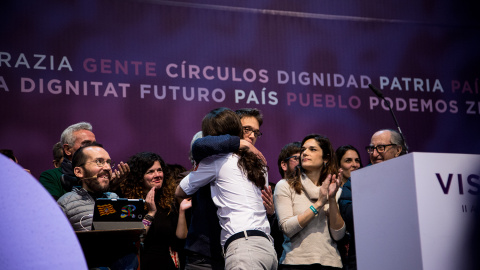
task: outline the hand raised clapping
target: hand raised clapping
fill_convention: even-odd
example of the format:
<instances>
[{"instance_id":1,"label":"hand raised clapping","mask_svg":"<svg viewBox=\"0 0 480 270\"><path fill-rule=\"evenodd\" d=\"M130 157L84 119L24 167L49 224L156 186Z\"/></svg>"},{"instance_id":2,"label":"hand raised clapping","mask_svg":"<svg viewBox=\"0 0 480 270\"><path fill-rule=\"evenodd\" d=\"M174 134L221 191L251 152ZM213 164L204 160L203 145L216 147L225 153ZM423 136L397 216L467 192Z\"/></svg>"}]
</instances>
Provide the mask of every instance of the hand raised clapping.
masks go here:
<instances>
[{"instance_id":1,"label":"hand raised clapping","mask_svg":"<svg viewBox=\"0 0 480 270\"><path fill-rule=\"evenodd\" d=\"M117 188L127 177L130 171L129 165L127 163L121 162L120 162L115 170L112 171L112 178L110 182L110 188L113 190Z\"/></svg>"},{"instance_id":2,"label":"hand raised clapping","mask_svg":"<svg viewBox=\"0 0 480 270\"><path fill-rule=\"evenodd\" d=\"M149 215L154 216L156 212L155 195L155 187L152 187L148 193L147 193L145 201L146 201L147 209Z\"/></svg>"},{"instance_id":3,"label":"hand raised clapping","mask_svg":"<svg viewBox=\"0 0 480 270\"><path fill-rule=\"evenodd\" d=\"M183 199L180 205L180 211L184 211L190 208L191 208L192 204L192 199L190 198L185 198L187 199Z\"/></svg>"},{"instance_id":4,"label":"hand raised clapping","mask_svg":"<svg viewBox=\"0 0 480 270\"><path fill-rule=\"evenodd\" d=\"M340 186L340 182L342 170L341 168L338 174L339 175L335 175L329 174L323 182L320 188L319 200L321 200L322 204L322 205L326 204L327 200L331 198L335 198L337 192Z\"/></svg>"}]
</instances>

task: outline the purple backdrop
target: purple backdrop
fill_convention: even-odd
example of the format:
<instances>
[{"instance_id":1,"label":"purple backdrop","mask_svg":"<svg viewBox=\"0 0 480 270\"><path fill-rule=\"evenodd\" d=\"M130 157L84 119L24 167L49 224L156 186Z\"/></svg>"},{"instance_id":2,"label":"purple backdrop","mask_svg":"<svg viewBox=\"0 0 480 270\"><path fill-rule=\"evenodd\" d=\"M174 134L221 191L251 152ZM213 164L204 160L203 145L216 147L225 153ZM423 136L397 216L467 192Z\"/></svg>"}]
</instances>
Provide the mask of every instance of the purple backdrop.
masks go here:
<instances>
[{"instance_id":1,"label":"purple backdrop","mask_svg":"<svg viewBox=\"0 0 480 270\"><path fill-rule=\"evenodd\" d=\"M98 141L102 143L117 162L144 150L157 152L169 163L179 163L189 168L188 151L191 138L200 128L201 119L211 109L222 106L233 108L256 107L264 113L263 135L256 144L269 161L272 182L278 181L276 160L282 146L311 133L326 134L336 147L350 143L361 150L364 165L368 157L363 149L368 143L373 132L382 128L394 128L394 123L389 113L367 87L368 82L376 85L393 102L396 115L412 151L480 154L480 96L479 89L480 67L480 21L472 6L457 5L452 1L410 1L399 4L378 4L376 0L357 3L341 1L234 1L225 6L225 1L203 1L193 4L188 1L101 1L3 1L0 10L0 129L0 148L13 148L22 166L31 169L35 177L52 166L51 147L59 140L61 132L69 125L81 121L91 122Z\"/></svg>"}]
</instances>

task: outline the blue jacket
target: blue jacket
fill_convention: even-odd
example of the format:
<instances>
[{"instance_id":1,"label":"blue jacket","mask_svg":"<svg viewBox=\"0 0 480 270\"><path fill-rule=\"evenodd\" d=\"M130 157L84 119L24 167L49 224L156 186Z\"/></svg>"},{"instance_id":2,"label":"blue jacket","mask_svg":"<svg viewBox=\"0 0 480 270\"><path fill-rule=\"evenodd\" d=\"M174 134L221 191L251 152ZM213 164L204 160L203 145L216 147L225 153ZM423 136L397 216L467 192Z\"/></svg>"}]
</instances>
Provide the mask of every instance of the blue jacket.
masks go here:
<instances>
[{"instance_id":1,"label":"blue jacket","mask_svg":"<svg viewBox=\"0 0 480 270\"><path fill-rule=\"evenodd\" d=\"M339 206L340 213L346 225L346 231L350 233L349 255L355 255L355 244L353 216L352 203L352 195L351 182L350 177L342 188L342 192L338 202Z\"/></svg>"}]
</instances>

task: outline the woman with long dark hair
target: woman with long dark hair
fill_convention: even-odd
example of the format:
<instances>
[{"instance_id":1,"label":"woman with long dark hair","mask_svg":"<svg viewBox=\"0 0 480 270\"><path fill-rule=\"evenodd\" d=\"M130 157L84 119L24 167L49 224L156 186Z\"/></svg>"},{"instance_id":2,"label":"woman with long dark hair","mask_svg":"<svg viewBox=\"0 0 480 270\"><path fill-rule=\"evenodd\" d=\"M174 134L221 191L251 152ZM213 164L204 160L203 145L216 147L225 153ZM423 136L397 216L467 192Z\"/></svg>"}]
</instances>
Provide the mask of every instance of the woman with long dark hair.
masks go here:
<instances>
[{"instance_id":1,"label":"woman with long dark hair","mask_svg":"<svg viewBox=\"0 0 480 270\"><path fill-rule=\"evenodd\" d=\"M362 163L361 160L360 155L357 149L351 145L344 145L339 147L338 147L335 153L336 154L338 167L342 169L341 180L340 182L342 186L349 180L352 172L362 167Z\"/></svg>"},{"instance_id":2,"label":"woman with long dark hair","mask_svg":"<svg viewBox=\"0 0 480 270\"><path fill-rule=\"evenodd\" d=\"M277 260L270 233L270 228L262 198L261 192L268 184L265 165L255 154L246 150L240 150L233 153L215 155L204 159L200 163L197 170L192 172L181 181L176 193L177 197L184 198L190 196L203 186L210 185L212 199L217 208L217 214L221 227L221 242L225 255L225 269L277 269ZM204 136L214 136L227 134L240 137L242 133L242 127L240 119L233 111L227 108L217 108L206 115L202 122L202 131Z\"/></svg>"},{"instance_id":3,"label":"woman with long dark hair","mask_svg":"<svg viewBox=\"0 0 480 270\"><path fill-rule=\"evenodd\" d=\"M191 202L187 200L182 201L180 205L176 202L175 197L176 181L171 176L167 166L161 157L157 154L150 152L141 152L131 157L128 163L130 168L130 172L126 180L122 183L121 187L124 197L129 198L142 198L146 200L147 213L144 218L143 223L147 232L143 244L140 260L142 270L149 269L178 269L180 256L183 250L184 243L187 233L187 226L185 214L186 210L191 207Z\"/></svg>"},{"instance_id":4,"label":"woman with long dark hair","mask_svg":"<svg viewBox=\"0 0 480 270\"><path fill-rule=\"evenodd\" d=\"M354 147L350 145L345 145L338 148L336 152L339 167L343 169L342 178L342 191L338 201L340 213L346 224L346 230L349 234L348 241L348 249L347 256L343 252L343 257L345 266L344 269L351 270L356 270L356 255L355 238L353 218L352 202L351 173L352 172L362 167L362 164L358 150Z\"/></svg>"},{"instance_id":5,"label":"woman with long dark hair","mask_svg":"<svg viewBox=\"0 0 480 270\"><path fill-rule=\"evenodd\" d=\"M301 144L302 148L300 162L296 169L295 174L278 182L275 189L274 196L275 207L281 229L284 233L285 239L283 246L284 251L280 260L281 269L338 269L342 268L341 258L335 242L343 237L345 233L345 224L340 214L335 196L340 185L337 165L334 151L328 138L317 134L313 134L304 138Z\"/></svg>"}]
</instances>

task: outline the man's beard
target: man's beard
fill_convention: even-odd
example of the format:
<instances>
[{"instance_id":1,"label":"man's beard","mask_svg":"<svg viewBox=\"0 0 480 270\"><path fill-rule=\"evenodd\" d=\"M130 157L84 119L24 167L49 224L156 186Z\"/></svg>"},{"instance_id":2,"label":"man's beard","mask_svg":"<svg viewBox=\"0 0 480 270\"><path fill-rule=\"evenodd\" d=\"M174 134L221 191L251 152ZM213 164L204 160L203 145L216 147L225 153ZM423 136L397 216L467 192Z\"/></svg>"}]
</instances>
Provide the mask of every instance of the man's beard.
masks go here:
<instances>
[{"instance_id":1,"label":"man's beard","mask_svg":"<svg viewBox=\"0 0 480 270\"><path fill-rule=\"evenodd\" d=\"M92 173L88 172L86 173L86 177L82 179L82 180L88 188L90 190L95 193L103 193L109 190L109 182L104 186L101 185L97 177L98 177L98 173L97 175L93 175Z\"/></svg>"}]
</instances>

